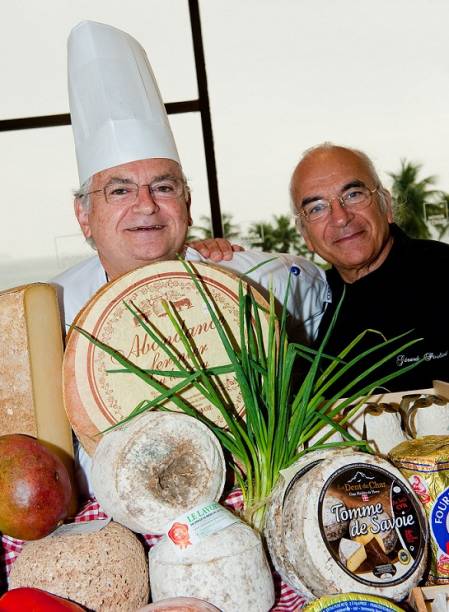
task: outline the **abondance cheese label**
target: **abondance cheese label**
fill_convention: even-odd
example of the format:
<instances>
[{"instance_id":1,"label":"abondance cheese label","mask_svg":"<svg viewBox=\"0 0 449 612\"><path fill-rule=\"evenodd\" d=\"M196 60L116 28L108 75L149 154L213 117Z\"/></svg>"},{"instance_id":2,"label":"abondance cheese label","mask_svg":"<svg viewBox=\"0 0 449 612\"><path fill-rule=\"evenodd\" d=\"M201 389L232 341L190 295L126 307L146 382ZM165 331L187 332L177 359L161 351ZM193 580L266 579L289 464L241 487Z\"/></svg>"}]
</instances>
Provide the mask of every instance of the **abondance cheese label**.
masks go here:
<instances>
[{"instance_id":1,"label":"abondance cheese label","mask_svg":"<svg viewBox=\"0 0 449 612\"><path fill-rule=\"evenodd\" d=\"M319 499L319 524L322 537L330 553L340 567L354 579L363 584L371 586L391 586L401 583L417 569L424 553L426 544L424 535L426 531L418 503L404 484L391 473L381 468L361 463L355 463L337 470L326 482Z\"/></svg>"},{"instance_id":2,"label":"abondance cheese label","mask_svg":"<svg viewBox=\"0 0 449 612\"><path fill-rule=\"evenodd\" d=\"M93 453L103 431L124 419L144 401L156 401L165 392L174 387L178 388L176 396L220 426L225 426L225 421L213 402L199 388L199 384L182 385L186 371L230 365L230 358L204 300L190 275L181 262L168 261L155 263L126 274L107 285L94 295L75 320L75 324L99 341L122 355L132 366L140 369L140 377L129 371L109 354L74 330L69 333L64 359L64 394L66 410L71 424L82 444L89 454ZM240 343L239 293L239 280L237 276L209 265L199 263L194 265L195 277L213 305L216 314L225 324L234 346ZM227 402L233 405L236 415L244 416L244 402L233 372L229 371L217 375L213 380ZM268 332L267 304L259 293L244 283L262 308L259 312L262 334L266 339ZM179 325L190 338L194 348L187 349L179 332L167 311L169 305ZM160 400L161 404L170 409L179 410L174 400ZM130 312L129 308L138 313L141 322Z\"/></svg>"}]
</instances>

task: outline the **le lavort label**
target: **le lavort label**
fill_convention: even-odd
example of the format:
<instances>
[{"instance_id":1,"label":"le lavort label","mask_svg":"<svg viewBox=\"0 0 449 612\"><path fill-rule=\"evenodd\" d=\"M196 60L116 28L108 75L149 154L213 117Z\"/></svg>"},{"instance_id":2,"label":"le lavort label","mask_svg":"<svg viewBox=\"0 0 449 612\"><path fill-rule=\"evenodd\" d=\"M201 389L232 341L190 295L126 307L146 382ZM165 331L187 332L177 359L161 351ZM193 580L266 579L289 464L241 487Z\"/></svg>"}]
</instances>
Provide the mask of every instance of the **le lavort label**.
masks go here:
<instances>
[{"instance_id":1,"label":"le lavort label","mask_svg":"<svg viewBox=\"0 0 449 612\"><path fill-rule=\"evenodd\" d=\"M404 484L387 471L381 468L364 464L352 464L336 471L324 485L319 501L319 524L322 537L330 553L336 562L343 570L360 583L372 586L391 586L401 583L417 569L425 549L424 527L419 509L416 501Z\"/></svg>"},{"instance_id":2,"label":"le lavort label","mask_svg":"<svg viewBox=\"0 0 449 612\"><path fill-rule=\"evenodd\" d=\"M171 521L166 528L165 533L171 543L173 548L179 556L183 556L191 547L207 537L239 521L239 519L229 511L216 502L212 502L194 507L184 514Z\"/></svg>"}]
</instances>

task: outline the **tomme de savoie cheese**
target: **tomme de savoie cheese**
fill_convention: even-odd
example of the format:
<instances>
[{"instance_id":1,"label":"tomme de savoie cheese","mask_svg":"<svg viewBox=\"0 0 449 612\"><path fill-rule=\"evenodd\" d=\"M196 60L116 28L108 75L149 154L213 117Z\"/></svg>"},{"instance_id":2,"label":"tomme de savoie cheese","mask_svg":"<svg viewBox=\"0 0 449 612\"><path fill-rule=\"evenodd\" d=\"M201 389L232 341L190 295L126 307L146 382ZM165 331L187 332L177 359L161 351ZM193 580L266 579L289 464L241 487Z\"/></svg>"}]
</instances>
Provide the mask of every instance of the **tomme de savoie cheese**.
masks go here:
<instances>
[{"instance_id":1,"label":"tomme de savoie cheese","mask_svg":"<svg viewBox=\"0 0 449 612\"><path fill-rule=\"evenodd\" d=\"M168 521L194 506L219 499L223 490L225 479L225 464L222 449L217 439L208 427L196 419L182 413L158 412L148 411L125 424L105 434L98 445L93 458L92 471L92 483L95 495L105 512L123 525L139 533L162 533Z\"/></svg>"},{"instance_id":2,"label":"tomme de savoie cheese","mask_svg":"<svg viewBox=\"0 0 449 612\"><path fill-rule=\"evenodd\" d=\"M267 525L267 538L269 549L276 566L286 582L310 598L323 596L328 593L361 592L379 595L399 601L419 582L425 570L428 532L422 508L411 487L397 469L385 460L365 453L342 451L324 456L320 454L313 460L313 453L288 470L269 510Z\"/></svg>"},{"instance_id":3,"label":"tomme de savoie cheese","mask_svg":"<svg viewBox=\"0 0 449 612\"><path fill-rule=\"evenodd\" d=\"M331 457L337 454L351 454L351 450L328 450L326 451L315 451L305 455L289 468L281 472L278 482L271 495L270 501L267 507L264 534L267 541L270 557L274 566L285 582L308 599L313 599L314 595L306 585L299 574L289 561L286 551L283 527L283 502L290 483L294 477L299 477L325 458ZM327 501L322 512L329 515L326 521L328 537L332 539L342 538L348 525L338 524L329 509Z\"/></svg>"},{"instance_id":4,"label":"tomme de savoie cheese","mask_svg":"<svg viewBox=\"0 0 449 612\"><path fill-rule=\"evenodd\" d=\"M71 428L64 410L62 391L62 371L63 349L61 326L56 291L50 284L36 283L7 290L0 293L0 435L19 433L30 435L37 438L60 456L70 470L73 453Z\"/></svg>"}]
</instances>

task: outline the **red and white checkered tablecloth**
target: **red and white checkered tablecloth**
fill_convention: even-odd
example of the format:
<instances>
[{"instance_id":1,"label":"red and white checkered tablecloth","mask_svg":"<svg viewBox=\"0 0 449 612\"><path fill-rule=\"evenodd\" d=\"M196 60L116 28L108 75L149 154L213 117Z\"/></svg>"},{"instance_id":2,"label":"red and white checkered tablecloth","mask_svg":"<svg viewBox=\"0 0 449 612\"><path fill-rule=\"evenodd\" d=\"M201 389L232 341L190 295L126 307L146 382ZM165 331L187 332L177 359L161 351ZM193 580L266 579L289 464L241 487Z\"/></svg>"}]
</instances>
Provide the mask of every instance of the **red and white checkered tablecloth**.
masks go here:
<instances>
[{"instance_id":1,"label":"red and white checkered tablecloth","mask_svg":"<svg viewBox=\"0 0 449 612\"><path fill-rule=\"evenodd\" d=\"M273 573L276 597L276 602L271 612L296 612L302 608L306 602L304 598L284 583L276 572ZM23 541L12 538L8 536L2 536L1 543L2 547L0 551L0 593L3 591L1 582L9 573L11 566L22 550ZM107 517L96 500L89 500L83 507L74 519L75 522L84 522ZM225 506L237 511L241 510L243 503L242 495L240 491L236 490L230 493L223 502ZM162 536L153 534L145 534L142 538L150 549Z\"/></svg>"}]
</instances>

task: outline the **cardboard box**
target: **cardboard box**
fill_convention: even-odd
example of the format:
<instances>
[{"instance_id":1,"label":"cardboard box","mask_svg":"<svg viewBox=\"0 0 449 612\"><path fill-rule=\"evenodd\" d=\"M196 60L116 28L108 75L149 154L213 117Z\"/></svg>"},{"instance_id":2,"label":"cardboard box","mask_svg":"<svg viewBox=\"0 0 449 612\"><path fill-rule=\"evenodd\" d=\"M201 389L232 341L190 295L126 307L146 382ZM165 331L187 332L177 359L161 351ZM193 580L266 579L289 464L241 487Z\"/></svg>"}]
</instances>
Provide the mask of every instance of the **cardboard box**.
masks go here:
<instances>
[{"instance_id":1,"label":"cardboard box","mask_svg":"<svg viewBox=\"0 0 449 612\"><path fill-rule=\"evenodd\" d=\"M386 456L391 449L405 439L416 437L416 431L417 411L413 404L421 396L434 395L443 399L448 405L429 409L437 412L426 415L426 427L431 427L432 420L427 419L428 415L438 424L433 431L426 431L423 435L436 434L434 435L449 434L449 383L442 381L433 381L433 387L431 388L373 395L369 397L356 413L347 421L347 430L357 439L364 439L369 441L376 452L381 455ZM351 406L345 412L347 413Z\"/></svg>"},{"instance_id":2,"label":"cardboard box","mask_svg":"<svg viewBox=\"0 0 449 612\"><path fill-rule=\"evenodd\" d=\"M435 612L445 612L448 610L449 590L449 585L438 585L440 586L421 587L417 587L412 590L407 601L411 608L417 612L426 612L430 611Z\"/></svg>"}]
</instances>

